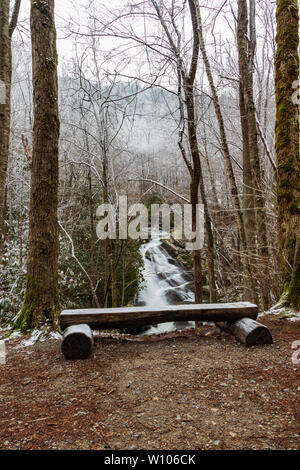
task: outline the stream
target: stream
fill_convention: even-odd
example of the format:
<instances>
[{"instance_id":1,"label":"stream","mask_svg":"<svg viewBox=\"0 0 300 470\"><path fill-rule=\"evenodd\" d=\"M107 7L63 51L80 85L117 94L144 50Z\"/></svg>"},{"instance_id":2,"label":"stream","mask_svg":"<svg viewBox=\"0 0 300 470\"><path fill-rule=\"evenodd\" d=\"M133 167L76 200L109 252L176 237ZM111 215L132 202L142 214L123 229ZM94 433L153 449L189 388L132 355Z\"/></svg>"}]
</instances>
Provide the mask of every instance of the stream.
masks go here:
<instances>
[{"instance_id":1,"label":"stream","mask_svg":"<svg viewBox=\"0 0 300 470\"><path fill-rule=\"evenodd\" d=\"M137 298L137 305L152 306L164 306L188 303L194 303L194 294L190 287L191 279L179 262L172 258L163 246L163 242L158 238L154 238L142 245L140 250L144 263L144 267L142 273L144 278L144 282ZM168 323L163 323L147 327L141 332L135 332L142 335L149 334L156 334L178 330L182 330L192 328L195 326L194 322L172 322Z\"/></svg>"}]
</instances>

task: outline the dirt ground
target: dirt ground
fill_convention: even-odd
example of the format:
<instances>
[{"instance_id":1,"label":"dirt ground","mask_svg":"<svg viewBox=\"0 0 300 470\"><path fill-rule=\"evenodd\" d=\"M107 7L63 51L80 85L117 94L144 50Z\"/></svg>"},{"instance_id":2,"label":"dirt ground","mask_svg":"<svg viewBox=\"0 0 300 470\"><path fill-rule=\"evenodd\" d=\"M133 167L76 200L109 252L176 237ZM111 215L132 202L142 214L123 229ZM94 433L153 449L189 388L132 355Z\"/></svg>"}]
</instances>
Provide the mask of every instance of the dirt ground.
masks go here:
<instances>
[{"instance_id":1,"label":"dirt ground","mask_svg":"<svg viewBox=\"0 0 300 470\"><path fill-rule=\"evenodd\" d=\"M92 358L84 361L66 361L60 352L60 340L53 340L28 347L21 347L19 338L7 342L7 363L0 366L0 449L145 449L150 450L177 449L300 449L300 409L299 404L300 380L300 365L292 364L292 342L300 339L300 323L268 316L259 319L272 331L274 345L246 348L229 335L220 332L213 326L207 325L196 331L184 332L153 337L119 339L118 336L108 336L97 340Z\"/></svg>"}]
</instances>

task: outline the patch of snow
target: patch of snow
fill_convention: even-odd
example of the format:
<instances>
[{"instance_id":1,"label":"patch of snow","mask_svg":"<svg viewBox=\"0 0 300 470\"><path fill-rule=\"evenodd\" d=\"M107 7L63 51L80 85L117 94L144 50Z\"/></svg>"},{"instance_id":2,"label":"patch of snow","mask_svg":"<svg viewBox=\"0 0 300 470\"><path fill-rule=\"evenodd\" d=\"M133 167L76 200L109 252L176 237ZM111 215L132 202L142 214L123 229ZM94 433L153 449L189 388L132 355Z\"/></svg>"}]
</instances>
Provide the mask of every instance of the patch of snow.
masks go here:
<instances>
[{"instance_id":1,"label":"patch of snow","mask_svg":"<svg viewBox=\"0 0 300 470\"><path fill-rule=\"evenodd\" d=\"M34 330L31 335L28 339L23 339L19 345L15 348L18 349L33 346L38 342L44 342L48 340L57 340L62 338L62 336L57 332L41 330ZM14 334L10 336L10 338L23 336L21 334L17 332L17 335Z\"/></svg>"},{"instance_id":2,"label":"patch of snow","mask_svg":"<svg viewBox=\"0 0 300 470\"><path fill-rule=\"evenodd\" d=\"M293 322L300 322L300 313L295 313L293 317L287 319L290 321Z\"/></svg>"},{"instance_id":3,"label":"patch of snow","mask_svg":"<svg viewBox=\"0 0 300 470\"><path fill-rule=\"evenodd\" d=\"M105 333L101 330L92 330L93 337L104 336L109 336L112 334L110 333ZM113 333L116 335L120 335L120 334L118 331L117 333Z\"/></svg>"},{"instance_id":4,"label":"patch of snow","mask_svg":"<svg viewBox=\"0 0 300 470\"><path fill-rule=\"evenodd\" d=\"M296 312L295 310L284 307L276 308L276 305L273 307L268 311L263 312L258 315L258 317L260 317L266 315L272 315L276 316L285 315L281 318L294 322L300 321L300 312Z\"/></svg>"},{"instance_id":5,"label":"patch of snow","mask_svg":"<svg viewBox=\"0 0 300 470\"><path fill-rule=\"evenodd\" d=\"M274 308L277 306L273 307L270 310L259 313L258 317L260 317L266 315L278 315L287 309L285 308Z\"/></svg>"},{"instance_id":6,"label":"patch of snow","mask_svg":"<svg viewBox=\"0 0 300 470\"><path fill-rule=\"evenodd\" d=\"M59 340L62 339L62 335L58 332L51 332L49 336L49 339Z\"/></svg>"},{"instance_id":7,"label":"patch of snow","mask_svg":"<svg viewBox=\"0 0 300 470\"><path fill-rule=\"evenodd\" d=\"M32 346L37 342L39 338L42 333L42 331L38 330L34 330L31 335L30 338L22 341L21 346L25 347Z\"/></svg>"},{"instance_id":8,"label":"patch of snow","mask_svg":"<svg viewBox=\"0 0 300 470\"><path fill-rule=\"evenodd\" d=\"M286 307L276 308L276 306L272 308L271 308L269 313L274 315L278 315L283 312L287 310L287 308Z\"/></svg>"},{"instance_id":9,"label":"patch of snow","mask_svg":"<svg viewBox=\"0 0 300 470\"><path fill-rule=\"evenodd\" d=\"M17 338L22 337L22 334L18 331L13 332L11 335L10 335L8 339L11 340L9 339L13 339Z\"/></svg>"}]
</instances>

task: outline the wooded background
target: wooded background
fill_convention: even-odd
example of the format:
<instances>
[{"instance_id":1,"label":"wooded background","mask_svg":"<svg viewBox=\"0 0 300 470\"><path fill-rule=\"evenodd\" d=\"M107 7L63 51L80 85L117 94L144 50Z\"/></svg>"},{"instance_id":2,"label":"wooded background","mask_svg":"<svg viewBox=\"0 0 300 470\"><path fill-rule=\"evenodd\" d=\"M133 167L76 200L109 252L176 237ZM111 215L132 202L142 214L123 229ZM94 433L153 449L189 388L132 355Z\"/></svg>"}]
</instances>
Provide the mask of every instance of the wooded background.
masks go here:
<instances>
[{"instance_id":1,"label":"wooded background","mask_svg":"<svg viewBox=\"0 0 300 470\"><path fill-rule=\"evenodd\" d=\"M205 204L205 246L203 250L185 254L184 261L195 274L195 300L201 303L203 286L209 285L210 301L253 301L266 310L281 299L282 304L300 309L300 237L299 86L299 16L297 0L241 0L215 1L181 0L122 2L114 10L95 0L75 9L58 29L71 50L64 59L57 57L54 0L32 1L30 25L24 13L18 18L21 1L0 0L0 78L6 85L6 105L0 105L0 194L1 260L0 311L5 322L23 308L14 326L26 330L48 320L55 327L60 308L123 306L133 302L140 284L142 263L138 241L100 241L96 235L96 210L99 204L109 202L116 206L119 195L127 195L130 202L143 202L149 207L154 202Z\"/></svg>"}]
</instances>

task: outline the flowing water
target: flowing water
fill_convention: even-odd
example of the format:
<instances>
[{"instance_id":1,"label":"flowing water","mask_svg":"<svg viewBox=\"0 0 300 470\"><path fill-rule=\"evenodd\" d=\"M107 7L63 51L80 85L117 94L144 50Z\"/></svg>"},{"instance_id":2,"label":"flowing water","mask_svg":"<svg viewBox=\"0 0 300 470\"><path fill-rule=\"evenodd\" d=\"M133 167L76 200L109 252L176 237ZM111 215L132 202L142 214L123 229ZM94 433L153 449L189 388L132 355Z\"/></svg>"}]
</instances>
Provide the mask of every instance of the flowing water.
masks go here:
<instances>
[{"instance_id":1,"label":"flowing water","mask_svg":"<svg viewBox=\"0 0 300 470\"><path fill-rule=\"evenodd\" d=\"M189 275L185 272L183 267L176 260L175 261L163 247L162 242L159 238L155 238L141 246L141 252L144 262L143 274L144 282L137 299L138 305L153 306L164 306L194 302L194 294L190 286L191 280ZM194 328L194 322L171 322L151 326L144 334L152 334L185 329L190 328Z\"/></svg>"}]
</instances>

